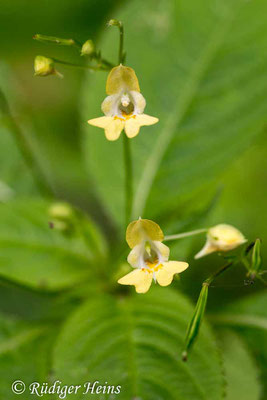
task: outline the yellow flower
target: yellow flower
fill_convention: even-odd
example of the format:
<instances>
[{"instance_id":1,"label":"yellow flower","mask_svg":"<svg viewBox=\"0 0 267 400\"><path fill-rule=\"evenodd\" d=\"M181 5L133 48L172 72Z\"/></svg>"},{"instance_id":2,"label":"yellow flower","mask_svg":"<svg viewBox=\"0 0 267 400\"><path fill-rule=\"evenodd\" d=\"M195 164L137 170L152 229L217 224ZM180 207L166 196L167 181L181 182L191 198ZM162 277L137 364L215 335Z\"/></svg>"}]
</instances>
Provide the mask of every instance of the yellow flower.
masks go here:
<instances>
[{"instance_id":1,"label":"yellow flower","mask_svg":"<svg viewBox=\"0 0 267 400\"><path fill-rule=\"evenodd\" d=\"M134 285L137 293L146 293L149 289L153 280L158 282L161 286L167 286L172 282L174 274L181 272L188 268L188 262L168 261L169 257L169 248L162 243L164 236L160 227L153 221L145 219L140 219L129 224L126 233L126 239L129 246L132 249L128 257L128 261L135 270L129 273L117 281L123 285Z\"/></svg>"},{"instance_id":2,"label":"yellow flower","mask_svg":"<svg viewBox=\"0 0 267 400\"><path fill-rule=\"evenodd\" d=\"M224 224L219 224L209 229L207 235L207 240L203 248L195 255L195 259L197 259L214 252L221 251L225 252L233 249L246 242L246 240L242 233L234 227L230 225Z\"/></svg>"},{"instance_id":3,"label":"yellow flower","mask_svg":"<svg viewBox=\"0 0 267 400\"><path fill-rule=\"evenodd\" d=\"M146 105L145 99L140 92L139 82L133 69L122 65L119 65L111 70L108 76L106 86L106 91L108 95L102 103L101 108L105 116L89 120L88 124L98 127L103 128L107 139L113 141L118 139L123 129L128 137L131 138L135 137L139 132L141 126L152 125L158 122L158 118L147 115L143 113Z\"/></svg>"}]
</instances>

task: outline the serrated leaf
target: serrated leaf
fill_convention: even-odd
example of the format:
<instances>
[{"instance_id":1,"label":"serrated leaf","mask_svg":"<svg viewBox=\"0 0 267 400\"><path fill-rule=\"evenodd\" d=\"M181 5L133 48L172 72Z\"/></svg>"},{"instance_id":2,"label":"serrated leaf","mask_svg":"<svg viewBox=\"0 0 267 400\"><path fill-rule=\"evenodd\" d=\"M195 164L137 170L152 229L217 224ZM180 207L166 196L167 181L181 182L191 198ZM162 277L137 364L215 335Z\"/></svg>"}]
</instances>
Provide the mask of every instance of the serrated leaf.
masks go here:
<instances>
[{"instance_id":1,"label":"serrated leaf","mask_svg":"<svg viewBox=\"0 0 267 400\"><path fill-rule=\"evenodd\" d=\"M231 332L224 331L221 335L223 347L222 352L223 356L226 384L226 400L235 400L239 399L246 400L260 400L261 388L259 378L259 373L258 368L246 344L241 339L239 336Z\"/></svg>"},{"instance_id":2,"label":"serrated leaf","mask_svg":"<svg viewBox=\"0 0 267 400\"><path fill-rule=\"evenodd\" d=\"M95 226L90 220L86 220L86 240L80 236L68 236L55 229L50 229L49 224L50 219L48 212L51 203L39 200L26 199L11 202L4 204L0 204L0 276L7 278L18 283L36 288L51 290L56 290L66 288L90 278L97 282L97 269L99 272L99 255L103 250L102 244L103 240Z\"/></svg>"},{"instance_id":3,"label":"serrated leaf","mask_svg":"<svg viewBox=\"0 0 267 400\"><path fill-rule=\"evenodd\" d=\"M175 400L222 399L223 393L223 382L220 361L213 335L205 324L188 363L184 363L181 359L186 329L188 321L194 309L183 296L168 289L154 288L148 294L125 298L113 298L109 296L103 296L87 303L75 312L67 322L60 335L54 351L54 375L64 382L92 382L97 381L115 386L121 386L121 393L115 398L123 399L162 400L171 399ZM79 393L75 398L83 398L83 394ZM104 398L104 394L97 396L95 398ZM113 398L111 395L105 398Z\"/></svg>"},{"instance_id":4,"label":"serrated leaf","mask_svg":"<svg viewBox=\"0 0 267 400\"><path fill-rule=\"evenodd\" d=\"M267 6L264 0L247 1L243 0L216 1L206 0L201 1L171 0L156 2L135 0L126 3L117 16L125 25L125 48L127 52L127 64L135 69L140 82L141 90L147 101L146 113L159 117L160 122L152 127L143 127L137 138L131 140L134 165L135 189L133 217L154 218L162 213L176 209L183 200L214 180L251 142L262 129L266 121L267 103L266 96L267 84L266 65L267 27L265 17ZM100 105L105 96L105 74L90 75L90 84L85 84L85 97L82 114L86 140L85 154L89 173L108 209L118 221L122 220L124 173L121 139L114 143L107 142L101 129L86 126L86 120L101 115ZM109 28L103 40L103 54L116 60L118 33L116 29Z\"/></svg>"}]
</instances>

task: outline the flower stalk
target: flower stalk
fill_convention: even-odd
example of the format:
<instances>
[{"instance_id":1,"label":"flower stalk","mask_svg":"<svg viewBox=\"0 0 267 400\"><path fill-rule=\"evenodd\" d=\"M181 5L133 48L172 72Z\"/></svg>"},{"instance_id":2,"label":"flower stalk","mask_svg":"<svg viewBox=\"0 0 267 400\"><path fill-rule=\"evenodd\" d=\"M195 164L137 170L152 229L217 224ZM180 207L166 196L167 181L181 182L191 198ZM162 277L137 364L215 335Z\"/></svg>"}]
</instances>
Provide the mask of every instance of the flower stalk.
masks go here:
<instances>
[{"instance_id":1,"label":"flower stalk","mask_svg":"<svg viewBox=\"0 0 267 400\"><path fill-rule=\"evenodd\" d=\"M32 39L45 43L67 46L71 46L81 49L81 45L77 40L71 39L67 39L50 36L39 34L35 34Z\"/></svg>"},{"instance_id":2,"label":"flower stalk","mask_svg":"<svg viewBox=\"0 0 267 400\"><path fill-rule=\"evenodd\" d=\"M169 235L165 236L164 241L167 241L181 239L183 238L192 236L200 234L205 233L209 230L205 228L202 229L199 229L187 232L185 232L177 234Z\"/></svg>"},{"instance_id":3,"label":"flower stalk","mask_svg":"<svg viewBox=\"0 0 267 400\"><path fill-rule=\"evenodd\" d=\"M129 138L124 131L123 138L123 150L124 154L125 176L125 227L129 223L131 214L133 198L133 169L131 153L131 148ZM114 19L111 19L108 24L110 26L117 26L119 30L119 44L118 63L120 66L125 60L125 55L123 47L124 45L124 28L122 22Z\"/></svg>"}]
</instances>

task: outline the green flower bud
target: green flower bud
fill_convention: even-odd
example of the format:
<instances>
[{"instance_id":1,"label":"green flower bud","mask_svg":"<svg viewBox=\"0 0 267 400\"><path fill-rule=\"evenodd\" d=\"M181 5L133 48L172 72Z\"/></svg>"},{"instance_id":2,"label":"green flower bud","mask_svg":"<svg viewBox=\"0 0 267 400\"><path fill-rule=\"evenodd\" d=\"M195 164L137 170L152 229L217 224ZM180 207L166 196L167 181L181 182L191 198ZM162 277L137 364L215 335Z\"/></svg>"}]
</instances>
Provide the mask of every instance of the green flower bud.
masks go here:
<instances>
[{"instance_id":1,"label":"green flower bud","mask_svg":"<svg viewBox=\"0 0 267 400\"><path fill-rule=\"evenodd\" d=\"M65 220L71 219L73 216L73 210L71 206L67 203L62 202L58 202L51 205L48 211L50 217L53 218Z\"/></svg>"},{"instance_id":2,"label":"green flower bud","mask_svg":"<svg viewBox=\"0 0 267 400\"><path fill-rule=\"evenodd\" d=\"M122 22L121 21L114 19L112 19L108 21L108 26L116 26L120 27L122 26Z\"/></svg>"},{"instance_id":3,"label":"green flower bud","mask_svg":"<svg viewBox=\"0 0 267 400\"><path fill-rule=\"evenodd\" d=\"M89 39L89 40L86 41L83 45L81 50L81 54L82 56L89 55L93 55L95 52L95 46L93 41Z\"/></svg>"},{"instance_id":4,"label":"green flower bud","mask_svg":"<svg viewBox=\"0 0 267 400\"><path fill-rule=\"evenodd\" d=\"M53 75L56 73L55 70L54 63L52 59L42 56L36 56L34 62L34 67L35 75L40 76L44 76Z\"/></svg>"},{"instance_id":5,"label":"green flower bud","mask_svg":"<svg viewBox=\"0 0 267 400\"><path fill-rule=\"evenodd\" d=\"M34 66L35 76L40 76L42 77L50 75L57 75L58 77L63 78L63 75L56 70L54 65L54 61L50 58L42 56L36 56L34 62Z\"/></svg>"},{"instance_id":6,"label":"green flower bud","mask_svg":"<svg viewBox=\"0 0 267 400\"><path fill-rule=\"evenodd\" d=\"M53 229L60 231L63 233L69 234L74 232L75 218L75 214L72 208L69 204L63 202L59 202L51 205L48 210L48 214L50 218L49 226Z\"/></svg>"}]
</instances>

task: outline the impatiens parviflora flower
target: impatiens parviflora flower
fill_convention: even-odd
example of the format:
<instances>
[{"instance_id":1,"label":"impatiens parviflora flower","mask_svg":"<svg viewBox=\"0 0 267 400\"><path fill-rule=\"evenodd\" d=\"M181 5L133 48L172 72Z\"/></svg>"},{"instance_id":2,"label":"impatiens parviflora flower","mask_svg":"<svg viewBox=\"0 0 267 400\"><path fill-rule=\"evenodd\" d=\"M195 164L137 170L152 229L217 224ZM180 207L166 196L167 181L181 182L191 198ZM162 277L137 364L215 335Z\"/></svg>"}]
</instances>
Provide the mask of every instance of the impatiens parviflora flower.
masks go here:
<instances>
[{"instance_id":1,"label":"impatiens parviflora flower","mask_svg":"<svg viewBox=\"0 0 267 400\"><path fill-rule=\"evenodd\" d=\"M118 280L118 283L124 285L134 285L137 293L146 293L149 289L153 280L163 286L168 286L172 281L175 274L182 272L189 267L187 262L169 261L169 248L161 242L164 240L164 235L160 227L153 221L145 219L140 219L129 224L126 233L126 239L129 246L132 249L128 257L128 261L135 270Z\"/></svg>"},{"instance_id":2,"label":"impatiens parviflora flower","mask_svg":"<svg viewBox=\"0 0 267 400\"><path fill-rule=\"evenodd\" d=\"M143 113L146 105L145 99L140 92L139 82L133 69L120 64L119 66L113 68L108 75L106 86L106 92L108 95L102 103L101 108L105 116L89 120L88 124L98 127L103 128L107 139L113 141L118 139L123 129L128 137L131 138L135 137L139 132L141 126L153 125L158 122L158 118L153 117Z\"/></svg>"},{"instance_id":3,"label":"impatiens parviflora flower","mask_svg":"<svg viewBox=\"0 0 267 400\"><path fill-rule=\"evenodd\" d=\"M227 224L219 224L209 229L207 235L207 240L203 248L195 255L195 259L197 259L207 255L211 253L220 251L222 252L226 252L234 249L242 244L246 242L246 240L242 233L239 230L232 226Z\"/></svg>"},{"instance_id":4,"label":"impatiens parviflora flower","mask_svg":"<svg viewBox=\"0 0 267 400\"><path fill-rule=\"evenodd\" d=\"M38 76L44 77L45 76L52 75L56 75L60 77L61 78L63 78L63 75L61 74L55 69L54 62L51 58L46 57L42 56L36 56L34 62L34 67L35 75Z\"/></svg>"}]
</instances>

